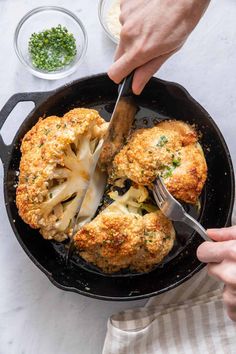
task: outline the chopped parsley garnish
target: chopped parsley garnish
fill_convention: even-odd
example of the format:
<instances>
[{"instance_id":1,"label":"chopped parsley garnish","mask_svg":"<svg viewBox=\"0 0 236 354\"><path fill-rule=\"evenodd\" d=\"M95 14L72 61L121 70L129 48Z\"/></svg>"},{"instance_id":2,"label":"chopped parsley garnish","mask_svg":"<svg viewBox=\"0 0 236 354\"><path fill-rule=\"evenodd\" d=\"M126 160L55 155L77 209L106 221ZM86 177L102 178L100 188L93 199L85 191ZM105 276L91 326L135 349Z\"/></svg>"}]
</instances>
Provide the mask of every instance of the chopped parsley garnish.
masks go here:
<instances>
[{"instance_id":1,"label":"chopped parsley garnish","mask_svg":"<svg viewBox=\"0 0 236 354\"><path fill-rule=\"evenodd\" d=\"M153 238L151 237L156 237L156 232L154 231L145 231L144 234L145 236L149 237Z\"/></svg>"},{"instance_id":2,"label":"chopped parsley garnish","mask_svg":"<svg viewBox=\"0 0 236 354\"><path fill-rule=\"evenodd\" d=\"M179 157L173 157L172 164L173 165L165 165L161 166L162 171L161 173L161 177L165 178L164 179L172 176L173 172L176 168L176 167L180 166L181 162L181 158Z\"/></svg>"},{"instance_id":3,"label":"chopped parsley garnish","mask_svg":"<svg viewBox=\"0 0 236 354\"><path fill-rule=\"evenodd\" d=\"M171 236L170 235L166 235L163 239L163 241L170 240L171 238Z\"/></svg>"},{"instance_id":4,"label":"chopped parsley garnish","mask_svg":"<svg viewBox=\"0 0 236 354\"><path fill-rule=\"evenodd\" d=\"M46 135L48 135L50 131L50 129L44 129L45 136Z\"/></svg>"},{"instance_id":5,"label":"chopped parsley garnish","mask_svg":"<svg viewBox=\"0 0 236 354\"><path fill-rule=\"evenodd\" d=\"M161 147L163 147L168 141L167 137L163 135L163 136L160 137L157 144L156 145L156 146Z\"/></svg>"},{"instance_id":6,"label":"chopped parsley garnish","mask_svg":"<svg viewBox=\"0 0 236 354\"><path fill-rule=\"evenodd\" d=\"M49 71L54 71L60 69L69 64L73 61L75 57L77 52L76 45L76 41L72 33L69 33L67 27L59 25L31 35L29 41L28 48L31 58L33 66L39 69Z\"/></svg>"},{"instance_id":7,"label":"chopped parsley garnish","mask_svg":"<svg viewBox=\"0 0 236 354\"><path fill-rule=\"evenodd\" d=\"M173 158L172 162L173 166L178 167L176 166L180 166L181 162L181 158L180 157L176 158L177 157Z\"/></svg>"},{"instance_id":8,"label":"chopped parsley garnish","mask_svg":"<svg viewBox=\"0 0 236 354\"><path fill-rule=\"evenodd\" d=\"M164 179L170 177L171 177L173 172L176 167L174 166L167 166L163 167L165 168L163 172L162 170L161 177L163 177Z\"/></svg>"}]
</instances>

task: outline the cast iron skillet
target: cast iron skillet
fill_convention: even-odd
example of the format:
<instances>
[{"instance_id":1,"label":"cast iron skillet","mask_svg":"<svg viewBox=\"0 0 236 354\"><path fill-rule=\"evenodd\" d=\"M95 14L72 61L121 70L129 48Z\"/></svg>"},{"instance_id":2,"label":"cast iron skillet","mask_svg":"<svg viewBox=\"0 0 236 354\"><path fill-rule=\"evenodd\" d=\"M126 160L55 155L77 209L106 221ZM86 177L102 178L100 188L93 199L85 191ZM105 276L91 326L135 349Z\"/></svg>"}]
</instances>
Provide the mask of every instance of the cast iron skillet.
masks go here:
<instances>
[{"instance_id":1,"label":"cast iron skillet","mask_svg":"<svg viewBox=\"0 0 236 354\"><path fill-rule=\"evenodd\" d=\"M71 261L69 266L65 267L64 256L64 245L59 245L54 242L45 241L36 230L33 230L24 223L18 215L15 203L15 185L17 181L16 173L19 169L20 153L19 146L24 135L37 121L41 116L56 115L60 116L74 107L90 107L97 108L105 119L109 120L110 116L117 94L117 86L113 84L105 74L101 74L76 81L51 92L19 93L11 97L0 113L0 128L2 127L8 116L17 103L23 101L34 101L35 109L28 115L16 134L11 146L6 146L0 135L0 156L4 165L4 193L7 212L13 230L20 244L31 259L47 276L56 286L64 290L72 291L95 298L107 300L130 300L139 299L159 294L175 287L188 279L204 266L196 259L196 250L202 239L198 235L179 225L175 225L179 236L187 235L189 241L180 237L173 253L162 265L157 267L152 272L139 274L121 273L111 276L102 273L85 263ZM135 99L140 109L137 116L136 127L150 126L157 121L168 118L179 119L196 125L197 129L202 132L201 143L203 147L209 169L208 178L202 196L202 208L198 218L205 228L230 225L234 198L234 179L232 163L229 152L223 137L215 123L205 110L192 98L184 88L177 84L152 78L142 94Z\"/></svg>"}]
</instances>

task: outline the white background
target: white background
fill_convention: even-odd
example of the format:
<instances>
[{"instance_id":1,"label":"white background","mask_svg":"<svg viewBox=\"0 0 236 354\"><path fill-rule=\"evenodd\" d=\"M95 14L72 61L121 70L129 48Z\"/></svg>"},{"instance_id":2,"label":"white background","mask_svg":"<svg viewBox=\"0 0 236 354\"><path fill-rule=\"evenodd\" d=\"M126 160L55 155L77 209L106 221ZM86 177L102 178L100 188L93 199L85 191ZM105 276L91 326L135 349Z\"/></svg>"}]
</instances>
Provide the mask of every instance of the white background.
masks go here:
<instances>
[{"instance_id":1,"label":"white background","mask_svg":"<svg viewBox=\"0 0 236 354\"><path fill-rule=\"evenodd\" d=\"M51 90L77 78L101 72L106 72L112 62L115 46L105 35L99 23L97 13L98 0L0 0L0 109L15 92ZM1 190L0 203L0 354L100 354L105 336L107 318L113 313L123 309L144 304L145 301L120 303L106 302L86 298L77 294L64 292L54 287L28 258L17 242L9 224L5 210L3 195L3 169L0 165ZM234 164L236 163L236 72L236 4L234 0L213 0L206 14L182 50L167 62L158 73L158 77L182 84L205 108L215 120L220 128L230 149ZM75 13L85 24L88 34L89 43L85 60L76 73L65 79L51 82L35 78L22 67L14 53L13 44L14 29L22 16L28 11L40 5L56 5L63 6ZM10 142L18 126L23 120L26 114L26 105L20 105L16 114L5 124L3 134L6 141Z\"/></svg>"}]
</instances>

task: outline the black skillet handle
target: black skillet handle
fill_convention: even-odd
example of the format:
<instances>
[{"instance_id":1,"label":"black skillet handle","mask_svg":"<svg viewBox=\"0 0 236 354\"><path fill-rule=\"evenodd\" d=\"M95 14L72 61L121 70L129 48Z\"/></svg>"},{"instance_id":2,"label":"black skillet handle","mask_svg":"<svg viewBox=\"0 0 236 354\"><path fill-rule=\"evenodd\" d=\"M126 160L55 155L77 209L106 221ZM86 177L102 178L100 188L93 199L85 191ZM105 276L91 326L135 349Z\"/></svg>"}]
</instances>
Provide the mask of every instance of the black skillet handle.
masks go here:
<instances>
[{"instance_id":1,"label":"black skillet handle","mask_svg":"<svg viewBox=\"0 0 236 354\"><path fill-rule=\"evenodd\" d=\"M19 102L28 101L32 101L35 103L35 107L36 107L50 94L47 92L29 92L24 93L18 93L11 96L9 100L5 104L0 112L0 157L4 165L7 159L10 146L6 145L3 140L1 134L1 129L3 125L7 119L9 115L14 108Z\"/></svg>"}]
</instances>

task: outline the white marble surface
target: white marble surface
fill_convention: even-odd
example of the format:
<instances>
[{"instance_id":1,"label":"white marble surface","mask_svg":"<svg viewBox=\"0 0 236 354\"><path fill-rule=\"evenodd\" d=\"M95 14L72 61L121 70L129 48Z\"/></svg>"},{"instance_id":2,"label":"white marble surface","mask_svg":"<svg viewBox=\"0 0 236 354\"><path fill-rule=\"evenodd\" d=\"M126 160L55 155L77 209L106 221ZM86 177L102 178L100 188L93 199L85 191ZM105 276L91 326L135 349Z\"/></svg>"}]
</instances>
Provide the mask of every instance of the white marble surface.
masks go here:
<instances>
[{"instance_id":1,"label":"white marble surface","mask_svg":"<svg viewBox=\"0 0 236 354\"><path fill-rule=\"evenodd\" d=\"M0 0L0 109L10 96L16 92L50 90L72 80L83 76L106 71L111 63L115 47L105 36L99 24L97 16L97 0ZM106 322L109 315L119 310L142 304L146 301L119 303L98 301L62 291L53 286L28 258L17 242L9 224L5 210L2 187L3 169L0 165L1 190L0 207L0 238L1 242L0 253L0 354L73 354L77 353L90 354L101 354L106 328ZM235 89L236 77L236 4L234 0L213 0L205 16L182 50L166 63L157 75L162 78L181 83L202 104L215 120L225 137L236 165L236 93ZM50 82L35 78L22 67L15 55L13 48L13 35L16 24L25 13L36 6L49 4L63 6L73 11L82 19L88 32L89 42L87 54L83 63L75 74L66 79ZM4 137L8 142L25 116L25 107L19 106L17 113L4 127Z\"/></svg>"}]
</instances>

